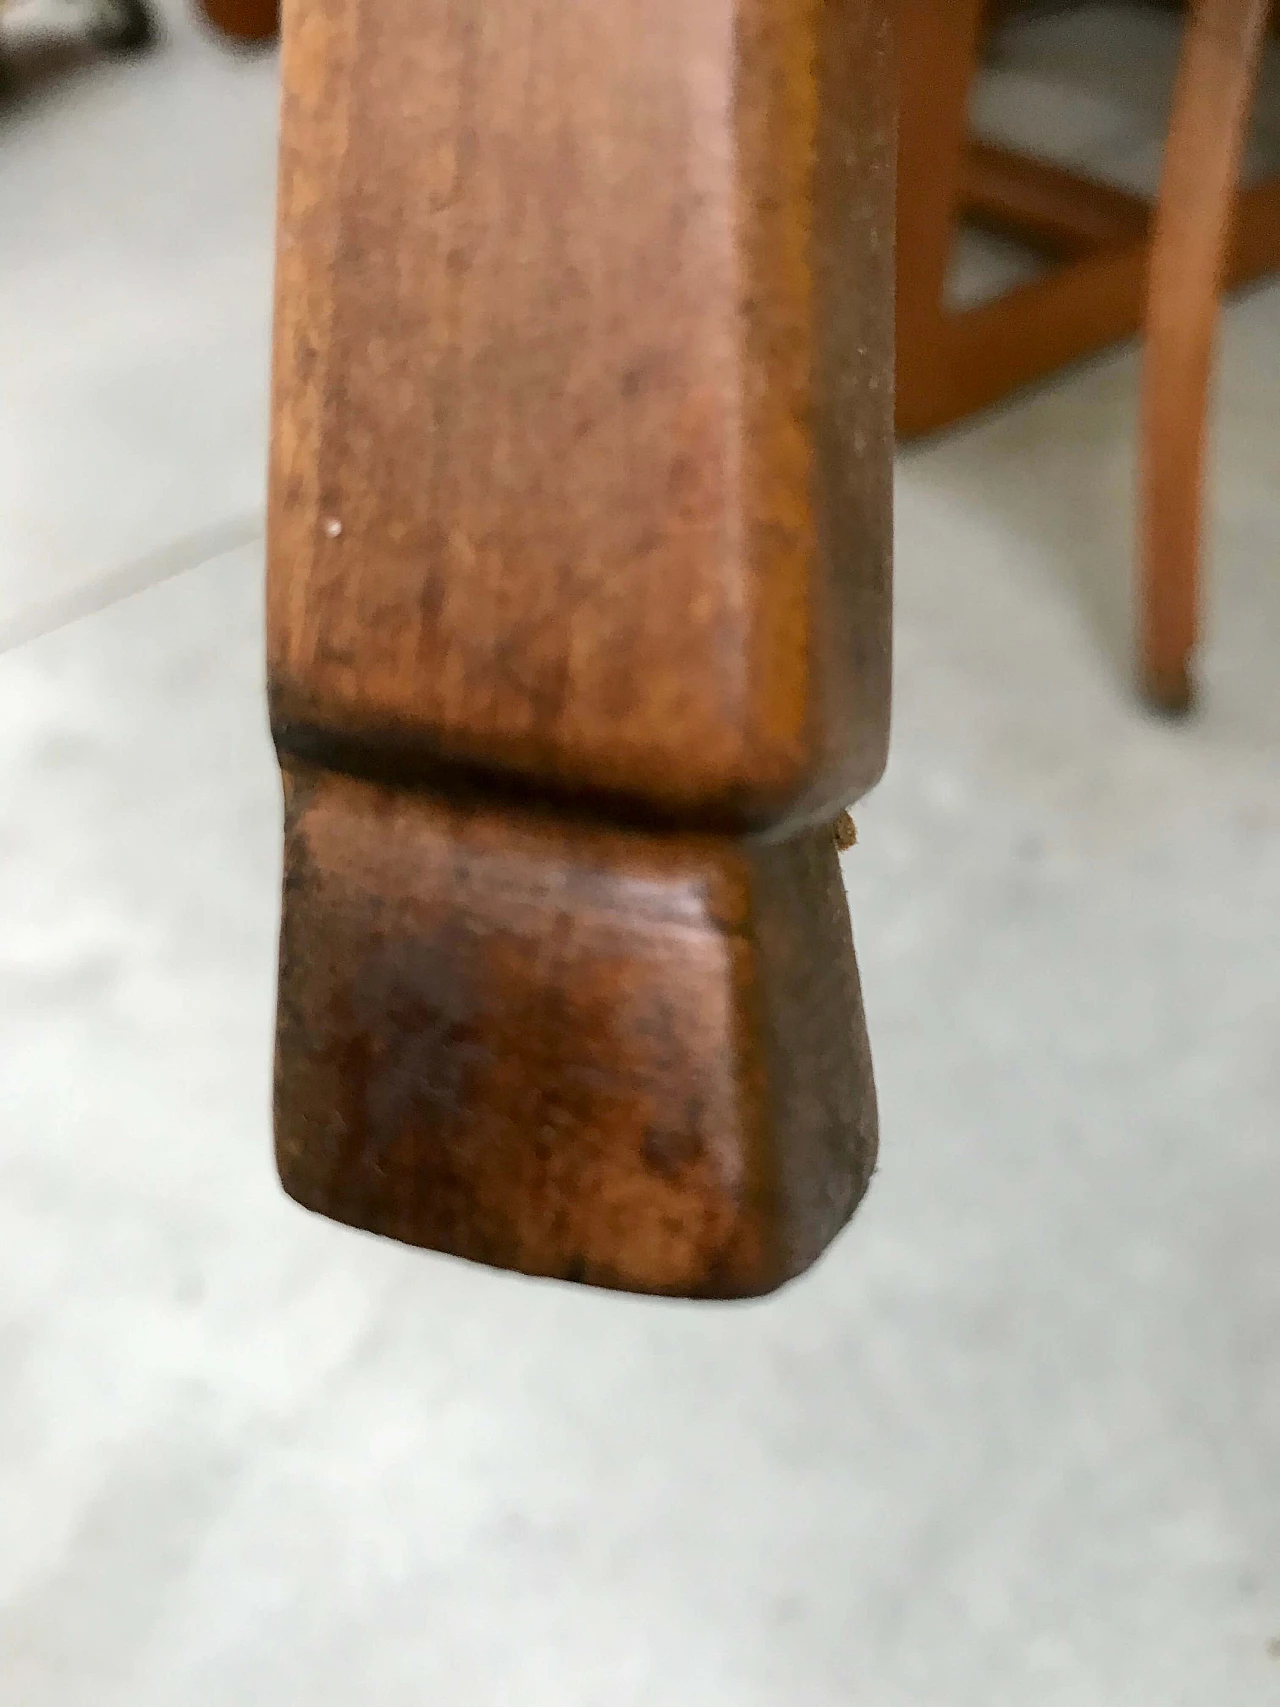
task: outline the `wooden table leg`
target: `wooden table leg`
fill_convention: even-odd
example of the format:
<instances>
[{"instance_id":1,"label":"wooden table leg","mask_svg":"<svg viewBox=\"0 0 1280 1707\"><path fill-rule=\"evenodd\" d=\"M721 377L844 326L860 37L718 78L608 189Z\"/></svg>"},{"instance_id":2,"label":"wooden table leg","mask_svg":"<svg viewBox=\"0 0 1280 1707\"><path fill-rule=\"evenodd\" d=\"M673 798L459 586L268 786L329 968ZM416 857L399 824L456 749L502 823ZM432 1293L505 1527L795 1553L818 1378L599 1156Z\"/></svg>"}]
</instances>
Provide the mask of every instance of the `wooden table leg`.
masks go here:
<instances>
[{"instance_id":1,"label":"wooden table leg","mask_svg":"<svg viewBox=\"0 0 1280 1707\"><path fill-rule=\"evenodd\" d=\"M857 1205L876 1156L875 1099L831 820L882 771L888 718L891 401L892 77L886 0L617 0L587 7L564 0L311 0L286 12L268 582L269 698L288 795L276 1085L277 1156L286 1188L308 1207L406 1241L534 1274L660 1293L730 1296L768 1291L812 1262Z\"/></svg>"},{"instance_id":2,"label":"wooden table leg","mask_svg":"<svg viewBox=\"0 0 1280 1707\"><path fill-rule=\"evenodd\" d=\"M1150 258L1140 430L1140 674L1145 693L1155 706L1174 712L1186 711L1193 697L1192 658L1199 629L1199 572L1208 396L1219 295L1226 269L1244 144L1270 8L1269 0L1195 0L1188 22L1176 86Z\"/></svg>"}]
</instances>

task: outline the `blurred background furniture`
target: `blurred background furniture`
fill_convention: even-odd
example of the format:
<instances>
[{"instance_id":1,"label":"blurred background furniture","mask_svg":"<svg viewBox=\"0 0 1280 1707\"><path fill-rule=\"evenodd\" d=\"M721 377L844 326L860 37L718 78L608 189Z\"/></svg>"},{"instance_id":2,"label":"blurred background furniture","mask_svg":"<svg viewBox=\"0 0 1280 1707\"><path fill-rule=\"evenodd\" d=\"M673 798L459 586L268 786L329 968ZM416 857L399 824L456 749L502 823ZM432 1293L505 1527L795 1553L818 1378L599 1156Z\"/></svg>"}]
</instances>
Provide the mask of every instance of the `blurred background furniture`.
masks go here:
<instances>
[{"instance_id":1,"label":"blurred background furniture","mask_svg":"<svg viewBox=\"0 0 1280 1707\"><path fill-rule=\"evenodd\" d=\"M72 8L72 24L79 24L94 44L109 53L126 55L146 51L156 36L156 21L149 0L89 0L85 6ZM0 84L7 81L8 66L5 41L0 39ZM8 0L0 0L0 25L4 24L9 9Z\"/></svg>"},{"instance_id":2,"label":"blurred background furniture","mask_svg":"<svg viewBox=\"0 0 1280 1707\"><path fill-rule=\"evenodd\" d=\"M247 43L265 42L274 38L279 30L279 0L201 0L202 9L211 23L226 35Z\"/></svg>"},{"instance_id":3,"label":"blurred background furniture","mask_svg":"<svg viewBox=\"0 0 1280 1707\"><path fill-rule=\"evenodd\" d=\"M1185 711L1193 695L1191 668L1198 627L1198 561L1206 404L1219 290L1280 268L1280 178L1238 189L1242 148L1266 28L1268 0L1195 0L1189 15L1168 134L1162 186L1156 205L1117 187L970 137L967 120L970 92L992 15L984 0L904 0L901 11L897 322L897 428L905 439L945 427L1070 361L1147 327L1139 453L1139 681L1150 703L1170 711ZM1013 236L1059 264L1043 274L977 306L951 306L944 294L953 239L962 218Z\"/></svg>"}]
</instances>

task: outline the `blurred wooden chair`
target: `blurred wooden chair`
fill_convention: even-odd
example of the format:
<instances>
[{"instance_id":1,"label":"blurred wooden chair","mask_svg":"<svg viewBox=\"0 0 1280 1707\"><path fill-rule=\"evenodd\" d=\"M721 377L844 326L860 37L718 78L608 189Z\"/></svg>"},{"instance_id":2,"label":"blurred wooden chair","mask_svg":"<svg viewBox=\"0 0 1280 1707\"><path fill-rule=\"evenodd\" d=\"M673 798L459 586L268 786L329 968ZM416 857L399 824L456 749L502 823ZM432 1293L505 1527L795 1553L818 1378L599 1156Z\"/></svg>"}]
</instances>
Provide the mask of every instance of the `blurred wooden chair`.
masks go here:
<instances>
[{"instance_id":1,"label":"blurred wooden chair","mask_svg":"<svg viewBox=\"0 0 1280 1707\"><path fill-rule=\"evenodd\" d=\"M205 15L215 28L236 40L248 43L266 42L274 38L279 32L279 0L201 0L201 7Z\"/></svg>"},{"instance_id":2,"label":"blurred wooden chair","mask_svg":"<svg viewBox=\"0 0 1280 1707\"><path fill-rule=\"evenodd\" d=\"M1139 459L1139 682L1152 705L1183 712L1193 696L1192 662L1198 631L1200 530L1208 390L1219 292L1280 267L1280 178L1239 189L1242 152L1266 29L1269 0L1193 0L1183 44L1157 204L1056 166L969 138L968 100L985 32L985 0L901 0L897 325L897 427L902 438L940 429L1058 367L1145 327ZM1061 262L1054 270L977 307L951 308L943 294L954 234L962 216L1016 236Z\"/></svg>"}]
</instances>

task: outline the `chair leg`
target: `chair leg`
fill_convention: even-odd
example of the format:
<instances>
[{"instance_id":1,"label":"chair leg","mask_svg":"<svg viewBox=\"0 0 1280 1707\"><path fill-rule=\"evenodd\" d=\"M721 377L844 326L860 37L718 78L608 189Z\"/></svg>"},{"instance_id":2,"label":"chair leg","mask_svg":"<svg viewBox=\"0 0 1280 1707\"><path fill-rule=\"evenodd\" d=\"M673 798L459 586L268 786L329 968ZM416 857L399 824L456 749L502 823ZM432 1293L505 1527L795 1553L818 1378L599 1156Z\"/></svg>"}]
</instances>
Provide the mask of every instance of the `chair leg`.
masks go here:
<instances>
[{"instance_id":1,"label":"chair leg","mask_svg":"<svg viewBox=\"0 0 1280 1707\"><path fill-rule=\"evenodd\" d=\"M201 8L211 24L222 33L238 41L249 43L265 42L275 38L279 29L279 0L201 0Z\"/></svg>"},{"instance_id":2,"label":"chair leg","mask_svg":"<svg viewBox=\"0 0 1280 1707\"><path fill-rule=\"evenodd\" d=\"M971 84L977 68L987 10L985 0L902 0L898 8L898 59L899 93L896 318L897 357L896 396L898 431L907 436L937 424L939 413L946 417L951 389L947 319L944 300L945 281L960 211L968 144L967 110Z\"/></svg>"},{"instance_id":3,"label":"chair leg","mask_svg":"<svg viewBox=\"0 0 1280 1707\"><path fill-rule=\"evenodd\" d=\"M1207 405L1219 295L1226 260L1246 130L1267 22L1270 0L1195 0L1182 51L1151 249L1139 441L1140 675L1149 702L1166 712L1185 712L1193 698L1192 658L1198 635L1198 585Z\"/></svg>"},{"instance_id":4,"label":"chair leg","mask_svg":"<svg viewBox=\"0 0 1280 1707\"><path fill-rule=\"evenodd\" d=\"M307 1207L408 1242L532 1274L669 1295L739 1297L770 1290L814 1262L868 1187L876 1148L874 1091L831 819L880 774L887 736L890 652L892 0L781 5L775 0L306 0L285 7L268 590L271 710L289 797L274 1109L281 1181Z\"/></svg>"}]
</instances>

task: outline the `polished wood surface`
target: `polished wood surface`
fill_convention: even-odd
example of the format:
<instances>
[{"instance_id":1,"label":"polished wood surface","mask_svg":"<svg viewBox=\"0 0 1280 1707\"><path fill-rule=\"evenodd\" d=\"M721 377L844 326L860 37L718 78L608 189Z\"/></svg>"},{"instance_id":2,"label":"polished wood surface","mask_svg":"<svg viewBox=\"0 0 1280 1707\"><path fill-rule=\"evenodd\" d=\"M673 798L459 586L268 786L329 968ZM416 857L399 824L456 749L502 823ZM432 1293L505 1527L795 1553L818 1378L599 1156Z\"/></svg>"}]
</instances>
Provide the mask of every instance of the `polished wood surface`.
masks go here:
<instances>
[{"instance_id":1,"label":"polished wood surface","mask_svg":"<svg viewBox=\"0 0 1280 1707\"><path fill-rule=\"evenodd\" d=\"M274 493L270 597L273 719L318 752L327 738L423 773L443 763L473 766L566 793L628 798L638 811L757 827L833 811L883 768L887 695L887 465L855 448L881 442L889 412L884 306L890 242L884 195L890 173L876 37L863 0L785 9L772 0L619 0L608 8L498 0L482 9L441 0L323 1L295 14L286 47Z\"/></svg>"},{"instance_id":2,"label":"polished wood surface","mask_svg":"<svg viewBox=\"0 0 1280 1707\"><path fill-rule=\"evenodd\" d=\"M968 146L969 92L986 26L985 0L899 0L898 78L899 82L896 310L896 427L905 438L942 426L966 411L951 375L953 335L957 317L949 312L945 299L947 273L963 202Z\"/></svg>"},{"instance_id":3,"label":"polished wood surface","mask_svg":"<svg viewBox=\"0 0 1280 1707\"><path fill-rule=\"evenodd\" d=\"M845 1222L867 1185L876 1152L875 1110L847 912L829 826L768 845L684 832L638 832L477 800L396 789L291 767L276 1099L279 1166L287 1189L302 1203L369 1230L532 1274L647 1291L734 1297L769 1290L807 1266Z\"/></svg>"},{"instance_id":4,"label":"polished wood surface","mask_svg":"<svg viewBox=\"0 0 1280 1707\"><path fill-rule=\"evenodd\" d=\"M1144 329L1151 250L1146 239L1115 250L1101 250L967 310L949 312L917 348L909 364L905 356L907 327L900 327L905 367L919 379L920 390L904 391L900 375L898 414L900 433L907 439L942 429L1083 357ZM1280 267L1280 180L1269 180L1246 189L1239 198L1223 276L1224 289L1246 284Z\"/></svg>"},{"instance_id":5,"label":"polished wood surface","mask_svg":"<svg viewBox=\"0 0 1280 1707\"><path fill-rule=\"evenodd\" d=\"M1208 397L1220 287L1231 266L1231 229L1241 223L1234 207L1242 156L1270 10L1270 0L1195 0L1181 57L1152 247L1145 326L1139 505L1140 612L1139 663L1144 689L1151 702L1172 713L1186 710L1194 697L1192 661L1199 631L1199 575ZM1269 185L1272 232L1280 232L1280 184Z\"/></svg>"},{"instance_id":6,"label":"polished wood surface","mask_svg":"<svg viewBox=\"0 0 1280 1707\"><path fill-rule=\"evenodd\" d=\"M1140 197L1044 161L975 139L969 142L963 166L961 195L967 219L1033 245L1049 254L1070 258L1146 238L1150 224L1151 206Z\"/></svg>"},{"instance_id":7,"label":"polished wood surface","mask_svg":"<svg viewBox=\"0 0 1280 1707\"><path fill-rule=\"evenodd\" d=\"M813 1260L857 1204L876 1154L874 1094L831 820L881 774L888 724L893 140L889 20L879 0L629 0L587 9L569 0L320 0L286 9L268 581L269 680L273 729L289 784L276 1093L277 1151L285 1186L310 1207L402 1239L531 1273L689 1296L754 1294L779 1284Z\"/></svg>"},{"instance_id":8,"label":"polished wood surface","mask_svg":"<svg viewBox=\"0 0 1280 1707\"><path fill-rule=\"evenodd\" d=\"M226 36L248 44L266 43L278 34L280 13L279 0L201 0L201 9L211 24Z\"/></svg>"}]
</instances>

